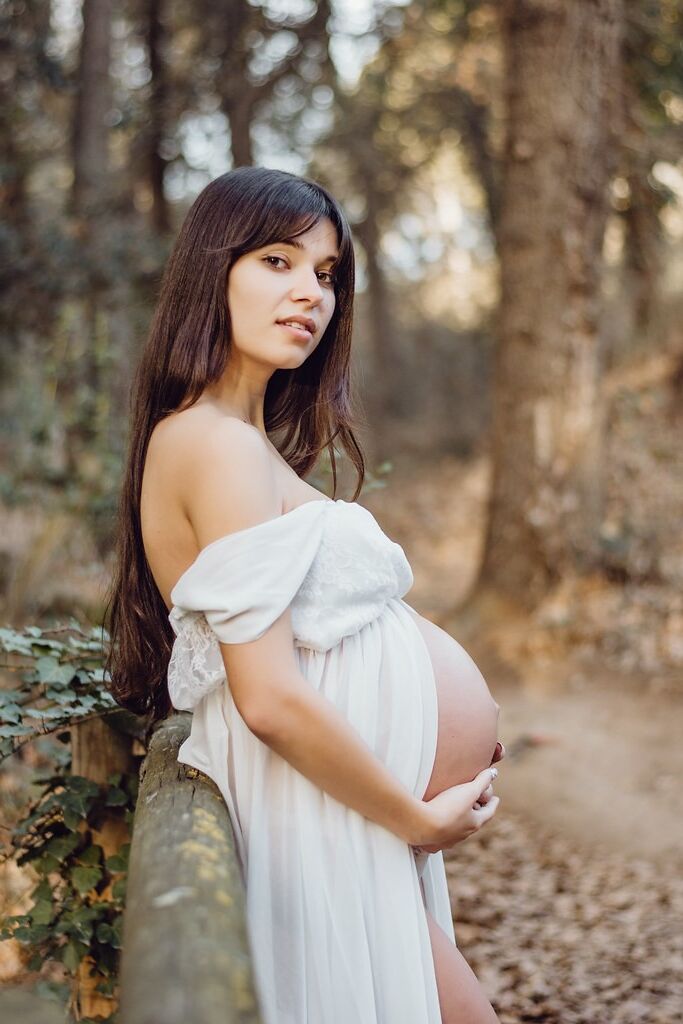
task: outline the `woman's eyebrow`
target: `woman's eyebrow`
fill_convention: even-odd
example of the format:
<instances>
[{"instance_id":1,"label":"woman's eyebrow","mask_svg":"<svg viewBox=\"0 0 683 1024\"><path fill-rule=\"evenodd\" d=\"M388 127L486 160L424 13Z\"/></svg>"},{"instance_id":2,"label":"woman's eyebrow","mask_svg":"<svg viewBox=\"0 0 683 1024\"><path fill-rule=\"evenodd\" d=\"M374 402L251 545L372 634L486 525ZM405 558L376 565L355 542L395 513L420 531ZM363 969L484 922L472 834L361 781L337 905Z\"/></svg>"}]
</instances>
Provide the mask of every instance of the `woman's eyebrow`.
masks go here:
<instances>
[{"instance_id":1,"label":"woman's eyebrow","mask_svg":"<svg viewBox=\"0 0 683 1024\"><path fill-rule=\"evenodd\" d=\"M288 245L301 250L305 250L306 246L296 238L285 238L278 244ZM329 261L334 262L338 259L339 253L337 252L326 257L319 262L325 262Z\"/></svg>"}]
</instances>

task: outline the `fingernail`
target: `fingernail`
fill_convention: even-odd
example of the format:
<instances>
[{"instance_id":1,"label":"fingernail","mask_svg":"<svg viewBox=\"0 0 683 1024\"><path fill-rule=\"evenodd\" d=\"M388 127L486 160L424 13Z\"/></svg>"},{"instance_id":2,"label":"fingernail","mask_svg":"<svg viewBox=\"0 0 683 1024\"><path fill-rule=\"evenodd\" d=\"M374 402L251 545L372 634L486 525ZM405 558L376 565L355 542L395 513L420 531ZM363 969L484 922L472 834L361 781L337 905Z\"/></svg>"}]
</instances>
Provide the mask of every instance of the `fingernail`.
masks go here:
<instances>
[{"instance_id":1,"label":"fingernail","mask_svg":"<svg viewBox=\"0 0 683 1024\"><path fill-rule=\"evenodd\" d=\"M494 767L493 767L489 770L491 770L491 775L492 779L495 779L498 775L498 769Z\"/></svg>"}]
</instances>

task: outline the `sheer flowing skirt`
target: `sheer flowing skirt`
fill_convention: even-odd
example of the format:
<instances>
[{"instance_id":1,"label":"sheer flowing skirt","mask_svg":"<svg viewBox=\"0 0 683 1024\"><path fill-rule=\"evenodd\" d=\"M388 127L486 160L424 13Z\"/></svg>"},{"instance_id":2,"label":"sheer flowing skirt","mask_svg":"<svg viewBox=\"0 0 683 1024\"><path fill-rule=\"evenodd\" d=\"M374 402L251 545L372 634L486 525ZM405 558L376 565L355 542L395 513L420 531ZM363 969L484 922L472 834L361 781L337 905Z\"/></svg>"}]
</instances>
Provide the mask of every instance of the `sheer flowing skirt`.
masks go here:
<instances>
[{"instance_id":1,"label":"sheer flowing skirt","mask_svg":"<svg viewBox=\"0 0 683 1024\"><path fill-rule=\"evenodd\" d=\"M405 841L326 794L249 731L225 685L204 697L194 711L191 735L181 747L177 760L202 770L216 782L226 801L235 833L246 890L247 922L257 986L265 1024L440 1024L441 1020L425 905L449 937L455 939L442 853L416 856ZM381 615L324 653L303 646L296 649L300 668L307 681L335 705L389 770L416 796L423 797L432 772L437 740L437 698L430 658L413 616L403 600L390 599Z\"/></svg>"}]
</instances>

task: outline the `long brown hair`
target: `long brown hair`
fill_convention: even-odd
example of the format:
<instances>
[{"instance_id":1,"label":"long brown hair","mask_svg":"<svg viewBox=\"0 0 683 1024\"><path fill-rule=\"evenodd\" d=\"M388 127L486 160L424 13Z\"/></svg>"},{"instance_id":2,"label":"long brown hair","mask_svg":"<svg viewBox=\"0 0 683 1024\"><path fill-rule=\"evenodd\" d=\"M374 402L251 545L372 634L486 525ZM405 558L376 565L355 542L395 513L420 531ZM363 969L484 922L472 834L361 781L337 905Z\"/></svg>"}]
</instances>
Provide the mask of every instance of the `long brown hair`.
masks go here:
<instances>
[{"instance_id":1,"label":"long brown hair","mask_svg":"<svg viewBox=\"0 0 683 1024\"><path fill-rule=\"evenodd\" d=\"M265 430L280 432L277 448L298 475L305 476L325 449L329 452L335 493L337 488L335 438L349 457L357 473L356 499L364 478L364 457L351 428L350 377L354 260L350 229L340 206L326 190L313 181L274 169L242 167L216 178L200 193L187 214L165 269L156 310L131 390L130 431L119 506L115 569L103 622L109 633L105 680L118 704L157 721L171 710L166 677L174 637L165 603L152 576L143 547L140 513L141 482L149 440L155 425L171 412L194 404L207 386L220 379L230 350L231 324L227 298L228 275L234 262L245 253L304 233L326 216L336 227L339 253L334 273L336 301L334 314L318 346L298 369L277 369L269 380L264 399Z\"/></svg>"}]
</instances>

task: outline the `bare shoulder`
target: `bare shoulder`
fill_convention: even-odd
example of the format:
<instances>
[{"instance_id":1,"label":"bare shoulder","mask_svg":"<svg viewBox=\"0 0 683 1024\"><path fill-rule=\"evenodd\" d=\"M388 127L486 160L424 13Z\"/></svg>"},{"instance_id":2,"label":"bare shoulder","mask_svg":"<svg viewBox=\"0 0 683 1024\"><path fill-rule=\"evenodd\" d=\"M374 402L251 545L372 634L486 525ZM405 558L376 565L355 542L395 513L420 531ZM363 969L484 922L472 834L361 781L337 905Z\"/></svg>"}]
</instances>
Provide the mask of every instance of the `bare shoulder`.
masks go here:
<instances>
[{"instance_id":1,"label":"bare shoulder","mask_svg":"<svg viewBox=\"0 0 683 1024\"><path fill-rule=\"evenodd\" d=\"M268 448L258 429L236 418L219 412L210 406L196 405L181 411L171 413L156 425L149 440L149 456L160 457L171 455L175 463L180 459L189 458L193 465L196 460L214 456L225 457L227 452L233 458L249 457L264 461L268 465Z\"/></svg>"},{"instance_id":2,"label":"bare shoulder","mask_svg":"<svg viewBox=\"0 0 683 1024\"><path fill-rule=\"evenodd\" d=\"M226 415L209 406L195 406L172 414L158 424L150 440L149 458L151 463L164 466L173 476L177 498L192 527L200 547L225 534L250 526L279 514L281 507L273 461L266 441L258 429L234 417Z\"/></svg>"}]
</instances>

